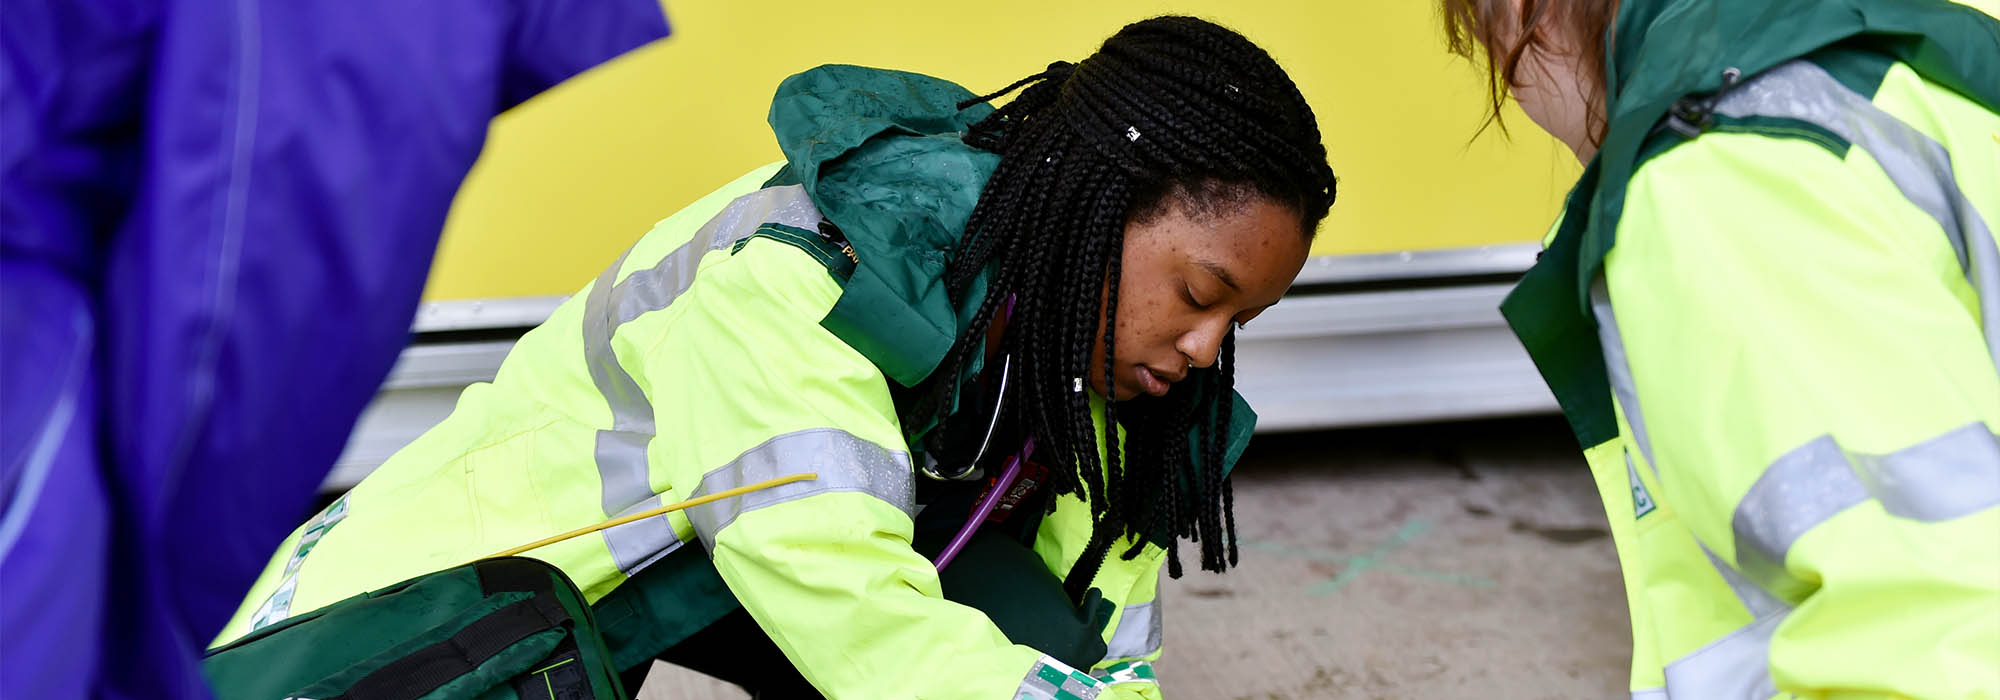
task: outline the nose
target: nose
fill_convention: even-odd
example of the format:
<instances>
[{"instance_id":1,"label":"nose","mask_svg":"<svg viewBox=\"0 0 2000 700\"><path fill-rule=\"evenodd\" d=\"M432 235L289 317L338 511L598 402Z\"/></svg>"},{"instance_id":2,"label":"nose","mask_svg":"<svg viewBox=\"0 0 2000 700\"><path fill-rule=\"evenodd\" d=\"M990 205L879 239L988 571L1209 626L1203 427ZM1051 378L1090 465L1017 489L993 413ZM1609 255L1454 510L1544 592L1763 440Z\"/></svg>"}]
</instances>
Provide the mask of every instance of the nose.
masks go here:
<instances>
[{"instance_id":1,"label":"nose","mask_svg":"<svg viewBox=\"0 0 2000 700\"><path fill-rule=\"evenodd\" d=\"M1219 355L1221 345L1230 325L1230 321L1226 318L1219 321L1207 320L1182 334L1176 342L1176 349L1184 356L1184 360L1192 367L1205 368L1213 366Z\"/></svg>"}]
</instances>

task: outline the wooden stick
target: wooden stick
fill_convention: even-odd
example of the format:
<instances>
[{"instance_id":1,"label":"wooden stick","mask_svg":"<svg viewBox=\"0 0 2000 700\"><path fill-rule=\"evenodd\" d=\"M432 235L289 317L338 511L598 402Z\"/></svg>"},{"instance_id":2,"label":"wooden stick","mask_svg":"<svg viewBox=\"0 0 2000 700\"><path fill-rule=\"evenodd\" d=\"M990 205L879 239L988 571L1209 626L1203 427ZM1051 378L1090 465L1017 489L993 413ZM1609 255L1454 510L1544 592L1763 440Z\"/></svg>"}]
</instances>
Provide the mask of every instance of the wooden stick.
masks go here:
<instances>
[{"instance_id":1,"label":"wooden stick","mask_svg":"<svg viewBox=\"0 0 2000 700\"><path fill-rule=\"evenodd\" d=\"M600 531L620 525L748 493L796 482L817 479L817 473L801 473L755 483L676 503L620 517L539 540L494 554L491 558L511 556L576 537Z\"/></svg>"}]
</instances>

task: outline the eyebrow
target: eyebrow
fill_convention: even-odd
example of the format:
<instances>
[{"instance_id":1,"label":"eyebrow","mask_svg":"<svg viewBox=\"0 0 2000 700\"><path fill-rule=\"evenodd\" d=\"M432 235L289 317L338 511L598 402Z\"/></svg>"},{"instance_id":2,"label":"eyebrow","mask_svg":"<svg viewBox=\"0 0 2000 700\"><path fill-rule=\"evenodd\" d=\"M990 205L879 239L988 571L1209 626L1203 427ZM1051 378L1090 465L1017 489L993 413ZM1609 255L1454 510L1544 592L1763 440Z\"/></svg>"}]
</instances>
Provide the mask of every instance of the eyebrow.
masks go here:
<instances>
[{"instance_id":1,"label":"eyebrow","mask_svg":"<svg viewBox=\"0 0 2000 700\"><path fill-rule=\"evenodd\" d=\"M1227 286L1236 291L1242 291L1240 286L1227 269L1217 263L1204 260L1195 260L1193 263L1211 273Z\"/></svg>"}]
</instances>

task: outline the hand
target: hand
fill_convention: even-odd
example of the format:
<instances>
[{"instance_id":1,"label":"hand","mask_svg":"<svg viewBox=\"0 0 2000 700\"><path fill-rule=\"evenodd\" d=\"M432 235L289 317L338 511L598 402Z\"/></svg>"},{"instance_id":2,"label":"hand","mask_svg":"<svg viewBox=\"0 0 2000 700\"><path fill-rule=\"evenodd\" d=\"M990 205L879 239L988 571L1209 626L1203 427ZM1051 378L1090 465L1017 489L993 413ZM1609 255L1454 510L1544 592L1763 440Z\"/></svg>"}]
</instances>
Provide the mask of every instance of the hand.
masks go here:
<instances>
[{"instance_id":1,"label":"hand","mask_svg":"<svg viewBox=\"0 0 2000 700\"><path fill-rule=\"evenodd\" d=\"M1062 587L1061 579L1049 570L1038 555L1022 543L1004 536L984 531L974 536L952 565L939 575L945 598L981 610L1014 643L1030 647L1073 667L1086 671L1103 659L1107 650L1103 633L1116 607L1097 589L1088 590L1080 604L1072 604Z\"/></svg>"}]
</instances>

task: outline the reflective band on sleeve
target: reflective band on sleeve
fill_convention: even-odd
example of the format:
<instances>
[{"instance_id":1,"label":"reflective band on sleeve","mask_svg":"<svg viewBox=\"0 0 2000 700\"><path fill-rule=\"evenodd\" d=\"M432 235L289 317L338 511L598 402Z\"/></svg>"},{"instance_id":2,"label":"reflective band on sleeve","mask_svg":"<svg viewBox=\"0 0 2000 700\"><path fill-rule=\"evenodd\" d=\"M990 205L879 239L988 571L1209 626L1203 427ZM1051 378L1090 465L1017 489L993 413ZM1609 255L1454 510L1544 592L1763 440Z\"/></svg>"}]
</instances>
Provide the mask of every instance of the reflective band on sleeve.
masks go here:
<instances>
[{"instance_id":1,"label":"reflective band on sleeve","mask_svg":"<svg viewBox=\"0 0 2000 700\"><path fill-rule=\"evenodd\" d=\"M1771 614L1788 611L1790 606L1747 578L1744 574L1728 564L1711 550L1708 545L1696 542L1710 562L1754 620L1759 619Z\"/></svg>"},{"instance_id":2,"label":"reflective band on sleeve","mask_svg":"<svg viewBox=\"0 0 2000 700\"><path fill-rule=\"evenodd\" d=\"M1806 584L1792 579L1783 568L1789 548L1801 536L1833 516L1868 499L1868 493L1850 467L1845 454L1831 436L1823 436L1785 454L1770 464L1737 504L1732 521L1738 567L1748 578L1783 598L1794 599L1810 591L1800 589Z\"/></svg>"},{"instance_id":3,"label":"reflective band on sleeve","mask_svg":"<svg viewBox=\"0 0 2000 700\"><path fill-rule=\"evenodd\" d=\"M1935 140L1874 105L1871 100L1847 88L1820 67L1806 60L1794 60L1760 74L1724 95L1716 104L1716 112L1731 117L1763 116L1796 119L1820 126L1868 152L1907 199L1935 219L1948 237L1980 300L1983 330L1994 366L2000 370L2000 250L1988 225L1957 185L1949 152Z\"/></svg>"},{"instance_id":4,"label":"reflective band on sleeve","mask_svg":"<svg viewBox=\"0 0 2000 700\"><path fill-rule=\"evenodd\" d=\"M597 432L593 455L601 480L601 499L607 515L615 518L662 504L650 485L646 446L653 436L649 420L646 431L626 430L601 430ZM667 517L659 516L629 523L600 532L621 572L630 576L681 545Z\"/></svg>"},{"instance_id":5,"label":"reflective band on sleeve","mask_svg":"<svg viewBox=\"0 0 2000 700\"><path fill-rule=\"evenodd\" d=\"M1631 692L1631 696L1632 700L1669 700L1669 696L1664 687L1641 690L1635 690Z\"/></svg>"},{"instance_id":6,"label":"reflective band on sleeve","mask_svg":"<svg viewBox=\"0 0 2000 700\"><path fill-rule=\"evenodd\" d=\"M859 492L873 495L914 518L914 475L908 453L886 449L841 430L822 428L781 435L743 453L736 460L705 475L690 499L791 474L817 472L817 479L786 484L690 508L685 512L707 550L714 552L717 535L743 513L824 493L837 492Z\"/></svg>"},{"instance_id":7,"label":"reflective band on sleeve","mask_svg":"<svg viewBox=\"0 0 2000 700\"><path fill-rule=\"evenodd\" d=\"M1860 477L1869 490L1891 515L1926 522L1949 521L2000 505L2000 439L1983 423L1976 422L1889 455L1855 455L1854 461Z\"/></svg>"},{"instance_id":8,"label":"reflective band on sleeve","mask_svg":"<svg viewBox=\"0 0 2000 700\"><path fill-rule=\"evenodd\" d=\"M1777 691L1769 672L1768 655L1773 633L1789 613L1781 613L1760 619L1666 665L1665 697L1689 700L1729 699L1760 700L1773 697Z\"/></svg>"},{"instance_id":9,"label":"reflective band on sleeve","mask_svg":"<svg viewBox=\"0 0 2000 700\"><path fill-rule=\"evenodd\" d=\"M656 433L651 403L618 359L610 341L618 328L649 312L665 309L691 286L703 256L748 237L766 222L806 227L816 226L820 215L801 186L766 188L733 200L690 239L650 267L617 279L629 250L599 276L587 295L581 323L586 363L594 384L612 412L613 426L597 433L593 456L601 482L601 504L606 516L621 516L662 504L651 483L646 447ZM601 533L620 571L630 576L681 545L666 515L608 529Z\"/></svg>"},{"instance_id":10,"label":"reflective band on sleeve","mask_svg":"<svg viewBox=\"0 0 2000 700\"><path fill-rule=\"evenodd\" d=\"M1018 688L1015 700L1090 700L1098 697L1104 686L1102 682L1088 674L1077 671L1059 661L1044 655L1029 672Z\"/></svg>"},{"instance_id":11,"label":"reflective band on sleeve","mask_svg":"<svg viewBox=\"0 0 2000 700\"><path fill-rule=\"evenodd\" d=\"M765 224L777 224L815 231L822 217L801 185L762 189L734 200L699 230L691 240L646 270L636 271L618 283L610 298L610 307L615 313L613 326L623 325L647 313L665 308L692 284L702 256L712 251L727 249L754 233Z\"/></svg>"},{"instance_id":12,"label":"reflective band on sleeve","mask_svg":"<svg viewBox=\"0 0 2000 700\"><path fill-rule=\"evenodd\" d=\"M1817 438L1773 461L1738 503L1732 518L1738 567L1753 581L1787 600L1807 592L1809 586L1790 577L1783 566L1790 548L1806 532L1847 509L1873 497L1893 516L1926 522L1948 521L2000 505L2000 441L1983 423L1975 422L1885 456L1845 452L1830 435Z\"/></svg>"},{"instance_id":13,"label":"reflective band on sleeve","mask_svg":"<svg viewBox=\"0 0 2000 700\"><path fill-rule=\"evenodd\" d=\"M1745 578L1743 574L1728 565L1704 544L1697 543L1711 563L1755 621L1667 666L1665 687L1632 692L1633 700L1669 700L1676 697L1685 700L1720 697L1762 700L1776 694L1768 670L1768 651L1772 634L1781 620L1791 612L1791 607ZM1738 693L1734 695L1717 695L1723 692Z\"/></svg>"},{"instance_id":14,"label":"reflective band on sleeve","mask_svg":"<svg viewBox=\"0 0 2000 700\"><path fill-rule=\"evenodd\" d=\"M1125 659L1146 657L1162 649L1162 608L1159 600L1125 607L1121 614L1120 621L1108 644L1105 659Z\"/></svg>"}]
</instances>

